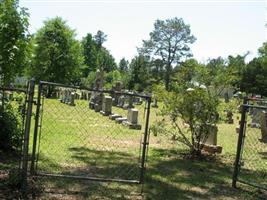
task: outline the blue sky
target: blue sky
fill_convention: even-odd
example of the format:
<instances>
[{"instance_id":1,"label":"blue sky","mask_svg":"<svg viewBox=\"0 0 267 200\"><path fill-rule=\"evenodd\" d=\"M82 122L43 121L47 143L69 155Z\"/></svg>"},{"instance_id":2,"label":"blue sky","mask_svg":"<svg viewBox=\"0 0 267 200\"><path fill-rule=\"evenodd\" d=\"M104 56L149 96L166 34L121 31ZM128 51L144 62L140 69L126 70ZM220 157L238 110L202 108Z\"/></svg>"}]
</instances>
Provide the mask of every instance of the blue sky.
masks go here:
<instances>
[{"instance_id":1,"label":"blue sky","mask_svg":"<svg viewBox=\"0 0 267 200\"><path fill-rule=\"evenodd\" d=\"M227 57L229 55L243 54L249 51L251 52L250 59L257 55L257 50L267 38L266 28L265 25L267 20L266 16L267 8L266 0L256 0L252 1L246 0L212 0L186 0L147 0L143 1L139 0L76 0L20 0L20 5L28 8L30 15L30 32L34 33L43 25L43 21L56 16L61 16L71 28L76 29L77 39L81 39L89 32L94 34L99 30L104 31L108 36L107 41L104 45L111 53L115 57L117 62L123 57L130 60L137 54L136 47L141 47L143 39L148 39L150 33L153 29L153 24L156 19L164 19L176 17L183 18L186 24L190 24L192 32L198 40L192 46L192 50L194 57L200 61L204 61L210 58L215 58L219 56Z\"/></svg>"}]
</instances>

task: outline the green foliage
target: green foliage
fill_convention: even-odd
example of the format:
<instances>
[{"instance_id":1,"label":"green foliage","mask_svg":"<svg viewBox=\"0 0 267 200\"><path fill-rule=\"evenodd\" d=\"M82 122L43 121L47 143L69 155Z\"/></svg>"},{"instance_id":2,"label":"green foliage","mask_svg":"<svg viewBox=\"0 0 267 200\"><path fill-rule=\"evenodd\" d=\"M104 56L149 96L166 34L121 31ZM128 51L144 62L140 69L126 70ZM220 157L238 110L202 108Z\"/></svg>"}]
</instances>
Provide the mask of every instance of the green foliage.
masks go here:
<instances>
[{"instance_id":1,"label":"green foliage","mask_svg":"<svg viewBox=\"0 0 267 200\"><path fill-rule=\"evenodd\" d=\"M219 80L223 80L223 76L219 75L224 68L223 64L218 66L217 61L215 66L213 65L207 66L200 64L193 58L182 63L176 75L170 91L166 91L162 85L154 86L154 92L157 99L163 102L163 107L161 111L162 121L157 123L154 127L155 133L164 133L171 136L171 138L181 142L190 148L193 155L200 155L203 147L203 143L210 133L216 129L216 125L219 119L218 108L220 102L219 99L219 93L213 92L210 91L210 86L213 86L213 89L221 86L216 84ZM205 86L206 83L209 87Z\"/></svg>"},{"instance_id":2,"label":"green foliage","mask_svg":"<svg viewBox=\"0 0 267 200\"><path fill-rule=\"evenodd\" d=\"M106 40L107 36L103 31L99 30L98 29L96 36L95 34L94 39L96 43L98 49L102 49L100 48L104 45L103 44L107 39Z\"/></svg>"},{"instance_id":3,"label":"green foliage","mask_svg":"<svg viewBox=\"0 0 267 200\"><path fill-rule=\"evenodd\" d=\"M106 73L104 77L105 79L105 88L110 89L113 87L111 86L115 84L115 82L120 81L122 81L122 75L119 70L115 70L113 71L112 71L108 73Z\"/></svg>"},{"instance_id":4,"label":"green foliage","mask_svg":"<svg viewBox=\"0 0 267 200\"><path fill-rule=\"evenodd\" d=\"M231 80L230 84L234 87L240 89L241 87L242 73L243 71L246 66L245 59L248 54L247 52L245 55L241 56L242 55L232 56L228 56L228 68L232 73Z\"/></svg>"},{"instance_id":5,"label":"green foliage","mask_svg":"<svg viewBox=\"0 0 267 200\"><path fill-rule=\"evenodd\" d=\"M98 63L97 62L97 50L96 43L93 39L91 34L89 32L82 40L83 53L84 59L84 63L86 67L84 68L83 72L83 76L86 77L88 76L90 72L95 71L96 71Z\"/></svg>"},{"instance_id":6,"label":"green foliage","mask_svg":"<svg viewBox=\"0 0 267 200\"><path fill-rule=\"evenodd\" d=\"M97 72L94 71L90 72L88 76L86 77L88 78L82 79L82 82L81 82L83 86L90 87L88 88L93 88L95 79L96 77L96 73Z\"/></svg>"},{"instance_id":7,"label":"green foliage","mask_svg":"<svg viewBox=\"0 0 267 200\"><path fill-rule=\"evenodd\" d=\"M63 21L60 17L56 17L56 18L45 21L44 25L37 33L35 37L35 54L33 67L31 70L33 76L38 80L44 80L53 82L68 83L77 84L81 76L81 68L83 60L82 54L82 50L79 42L75 39L75 35L74 30L67 26L65 21Z\"/></svg>"},{"instance_id":8,"label":"green foliage","mask_svg":"<svg viewBox=\"0 0 267 200\"><path fill-rule=\"evenodd\" d=\"M241 84L241 90L246 92L248 93L259 94L265 96L267 96L267 81L266 77L267 73L267 43L264 43L262 47L260 48L259 49L259 55L261 55L257 58L255 58L247 64L243 71L242 75Z\"/></svg>"},{"instance_id":9,"label":"green foliage","mask_svg":"<svg viewBox=\"0 0 267 200\"><path fill-rule=\"evenodd\" d=\"M82 41L82 42L84 61L85 66L83 70L83 77L88 77L89 73L94 72L98 69L101 71L107 72L108 73L112 71L117 69L117 66L114 58L110 53L104 46L103 48L103 44L106 40L106 36L107 37L102 31L98 31L96 35L93 37L89 32L87 35Z\"/></svg>"},{"instance_id":10,"label":"green foliage","mask_svg":"<svg viewBox=\"0 0 267 200\"><path fill-rule=\"evenodd\" d=\"M22 73L24 68L27 63L27 57L29 52L28 45L29 39L29 35L27 31L29 23L28 22L28 14L25 8L20 8L17 0L4 0L0 2L0 47L1 45L0 52L0 83L5 85L10 83L17 74Z\"/></svg>"},{"instance_id":11,"label":"green foliage","mask_svg":"<svg viewBox=\"0 0 267 200\"><path fill-rule=\"evenodd\" d=\"M0 146L1 150L5 151L5 152L17 150L20 146L22 137L22 126L21 111L22 107L21 106L15 107L15 106L10 103L5 103L5 107L0 106L0 125L1 129L0 136ZM19 102L19 106L22 103L21 97L18 97L18 100L21 100L21 102Z\"/></svg>"},{"instance_id":12,"label":"green foliage","mask_svg":"<svg viewBox=\"0 0 267 200\"><path fill-rule=\"evenodd\" d=\"M129 64L128 60L127 60L124 58L122 58L119 63L119 70L123 73L127 72L128 70Z\"/></svg>"},{"instance_id":13,"label":"green foliage","mask_svg":"<svg viewBox=\"0 0 267 200\"><path fill-rule=\"evenodd\" d=\"M155 60L159 57L163 63L165 74L164 72L164 76L165 86L167 90L169 90L170 80L170 76L171 78L173 64L177 64L184 58L191 56L189 44L192 44L196 39L191 33L190 26L184 23L183 19L179 18L175 18L171 19L164 20L157 20L154 24L154 30L150 34L150 39L146 41L143 41L143 47L139 49L139 52L145 55L149 56Z\"/></svg>"},{"instance_id":14,"label":"green foliage","mask_svg":"<svg viewBox=\"0 0 267 200\"><path fill-rule=\"evenodd\" d=\"M114 58L106 48L102 47L98 53L98 59L99 69L104 71L105 72L110 72L116 69L117 69L117 64L116 66L115 60Z\"/></svg>"},{"instance_id":15,"label":"green foliage","mask_svg":"<svg viewBox=\"0 0 267 200\"><path fill-rule=\"evenodd\" d=\"M130 62L129 72L127 84L128 84L128 89L140 91L144 91L150 84L150 80L148 68L149 67L149 63L147 59L144 56L140 55L131 60L131 64Z\"/></svg>"}]
</instances>

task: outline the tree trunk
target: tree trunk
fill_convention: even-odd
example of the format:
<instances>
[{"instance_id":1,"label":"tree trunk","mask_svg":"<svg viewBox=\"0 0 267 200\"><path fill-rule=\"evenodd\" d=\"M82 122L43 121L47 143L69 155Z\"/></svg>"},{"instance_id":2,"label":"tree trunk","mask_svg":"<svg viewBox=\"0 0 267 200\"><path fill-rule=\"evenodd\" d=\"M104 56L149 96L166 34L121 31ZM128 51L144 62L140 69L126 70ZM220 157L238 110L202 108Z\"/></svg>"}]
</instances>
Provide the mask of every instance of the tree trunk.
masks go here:
<instances>
[{"instance_id":1,"label":"tree trunk","mask_svg":"<svg viewBox=\"0 0 267 200\"><path fill-rule=\"evenodd\" d=\"M172 67L171 69L171 65L169 62L166 67L165 78L165 88L168 92L170 89L170 79L171 71Z\"/></svg>"}]
</instances>

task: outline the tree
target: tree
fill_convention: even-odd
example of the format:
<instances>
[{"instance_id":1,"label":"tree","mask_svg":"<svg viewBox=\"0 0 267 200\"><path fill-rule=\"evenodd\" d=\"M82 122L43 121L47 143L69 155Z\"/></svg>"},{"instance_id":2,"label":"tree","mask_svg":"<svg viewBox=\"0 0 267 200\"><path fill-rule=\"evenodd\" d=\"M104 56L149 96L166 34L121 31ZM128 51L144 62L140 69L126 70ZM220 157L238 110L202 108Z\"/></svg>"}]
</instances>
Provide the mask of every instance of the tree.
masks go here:
<instances>
[{"instance_id":1,"label":"tree","mask_svg":"<svg viewBox=\"0 0 267 200\"><path fill-rule=\"evenodd\" d=\"M228 67L232 72L232 82L230 84L234 87L239 89L241 88L241 84L242 74L243 71L246 66L245 60L248 54L247 52L246 54L242 55L232 56L228 56Z\"/></svg>"},{"instance_id":2,"label":"tree","mask_svg":"<svg viewBox=\"0 0 267 200\"><path fill-rule=\"evenodd\" d=\"M261 57L259 58L255 58L247 64L247 65L244 69L242 74L241 85L241 91L246 91L244 92L255 94L259 94L265 96L267 96L267 81L266 77L267 73L267 61L265 57Z\"/></svg>"},{"instance_id":3,"label":"tree","mask_svg":"<svg viewBox=\"0 0 267 200\"><path fill-rule=\"evenodd\" d=\"M54 82L66 83L70 84L78 84L81 74L80 74L83 61L82 54L82 50L79 42L75 38L75 33L60 17L56 17L56 18L45 21L44 26L36 33L35 40L35 54L33 67L31 71L33 76L38 80L44 80Z\"/></svg>"},{"instance_id":4,"label":"tree","mask_svg":"<svg viewBox=\"0 0 267 200\"><path fill-rule=\"evenodd\" d=\"M149 85L150 84L149 79L150 81L149 72L148 74L149 63L147 59L142 55L139 55L132 59L132 60L129 67L129 74L128 81L127 86L128 84L128 89L140 91L144 91Z\"/></svg>"},{"instance_id":5,"label":"tree","mask_svg":"<svg viewBox=\"0 0 267 200\"><path fill-rule=\"evenodd\" d=\"M163 80L164 78L164 64L161 59L157 59L150 61L149 68L149 73L151 76L151 83L153 84L157 84Z\"/></svg>"},{"instance_id":6,"label":"tree","mask_svg":"<svg viewBox=\"0 0 267 200\"><path fill-rule=\"evenodd\" d=\"M103 44L107 39L106 40L107 36L103 31L99 30L98 29L96 36L95 34L94 39L97 45L98 49L102 49L100 48L104 45Z\"/></svg>"},{"instance_id":7,"label":"tree","mask_svg":"<svg viewBox=\"0 0 267 200\"><path fill-rule=\"evenodd\" d=\"M27 63L27 56L29 51L28 44L30 37L28 33L28 14L25 8L20 8L17 0L4 0L0 2L0 47L1 45L0 52L0 84L9 84L15 76L22 72L24 68Z\"/></svg>"},{"instance_id":8,"label":"tree","mask_svg":"<svg viewBox=\"0 0 267 200\"><path fill-rule=\"evenodd\" d=\"M128 67L129 63L128 60L127 60L124 58L122 58L119 63L119 70L124 73L128 71Z\"/></svg>"},{"instance_id":9,"label":"tree","mask_svg":"<svg viewBox=\"0 0 267 200\"><path fill-rule=\"evenodd\" d=\"M97 44L96 43L93 39L92 35L89 32L82 40L83 53L84 59L84 63L86 66L83 71L83 76L86 77L88 76L90 72L95 71L96 71L98 63L97 62L97 52L96 48Z\"/></svg>"},{"instance_id":10,"label":"tree","mask_svg":"<svg viewBox=\"0 0 267 200\"><path fill-rule=\"evenodd\" d=\"M259 57L255 58L251 61L244 67L243 66L241 81L241 91L247 92L248 93L259 94L265 96L267 96L267 81L266 77L267 73L267 44L266 42L258 49Z\"/></svg>"},{"instance_id":11,"label":"tree","mask_svg":"<svg viewBox=\"0 0 267 200\"><path fill-rule=\"evenodd\" d=\"M100 71L103 70L103 71L108 73L109 72L113 71L113 70L117 69L117 65L116 65L114 57L110 54L110 53L105 47L101 47L100 51L98 53L98 63Z\"/></svg>"},{"instance_id":12,"label":"tree","mask_svg":"<svg viewBox=\"0 0 267 200\"><path fill-rule=\"evenodd\" d=\"M189 45L193 43L196 39L191 33L190 26L184 23L183 19L179 18L175 18L171 19L164 20L157 20L154 24L154 30L150 34L150 40L143 40L143 47L139 49L139 52L149 56L153 59L160 58L164 64L165 72L164 79L165 83L165 87L168 91L170 85L172 69L173 65L177 64L184 58L191 56Z\"/></svg>"}]
</instances>

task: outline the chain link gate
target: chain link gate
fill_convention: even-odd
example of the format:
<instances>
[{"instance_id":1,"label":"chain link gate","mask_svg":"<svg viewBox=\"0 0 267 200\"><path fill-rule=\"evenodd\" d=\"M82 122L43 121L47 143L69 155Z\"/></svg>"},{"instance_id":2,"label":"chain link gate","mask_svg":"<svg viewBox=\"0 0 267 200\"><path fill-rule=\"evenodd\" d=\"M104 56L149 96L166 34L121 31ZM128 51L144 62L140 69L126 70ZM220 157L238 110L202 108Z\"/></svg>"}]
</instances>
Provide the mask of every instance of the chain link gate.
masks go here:
<instances>
[{"instance_id":1,"label":"chain link gate","mask_svg":"<svg viewBox=\"0 0 267 200\"><path fill-rule=\"evenodd\" d=\"M7 182L17 185L22 185L22 189L25 189L27 182L27 168L28 154L27 150L28 146L28 140L26 132L30 132L31 110L32 102L33 98L34 86L34 81L29 81L26 86L20 88L12 87L0 87L0 105L1 110L0 117L7 122L9 127L1 127L4 132L2 133L7 138L2 138L1 142L6 141L6 145L7 144L12 145L12 151L1 156L3 161L1 165L5 171L7 167L9 180ZM13 133L11 138L10 135L6 135L10 131ZM12 124L10 124L10 120L12 120ZM4 148L5 144L1 144Z\"/></svg>"},{"instance_id":2,"label":"chain link gate","mask_svg":"<svg viewBox=\"0 0 267 200\"><path fill-rule=\"evenodd\" d=\"M232 184L233 187L236 187L236 183L238 182L262 189L267 190L267 100L259 99L251 99L245 98L243 102L242 108L242 112L240 124L238 141L236 158Z\"/></svg>"},{"instance_id":3,"label":"chain link gate","mask_svg":"<svg viewBox=\"0 0 267 200\"><path fill-rule=\"evenodd\" d=\"M147 95L114 91L110 90L95 90L47 82L40 82L38 88L38 92L32 149L32 160L30 170L32 175L37 176L43 176L100 181L110 181L132 183L144 183L145 165L148 147L149 133L148 131L150 110L151 97ZM97 94L107 103L102 102L103 106L102 111L96 109L100 105L95 105L94 110L90 109L89 100L91 96ZM113 119L110 113L105 113L109 103L115 103L110 98L115 98L120 100L124 99L126 107L124 109L117 105L112 107ZM134 118L138 113L138 122L135 124L130 124L126 122L119 123L128 118ZM134 105L136 109L127 109L130 104ZM118 115L122 116L120 121Z\"/></svg>"}]
</instances>

